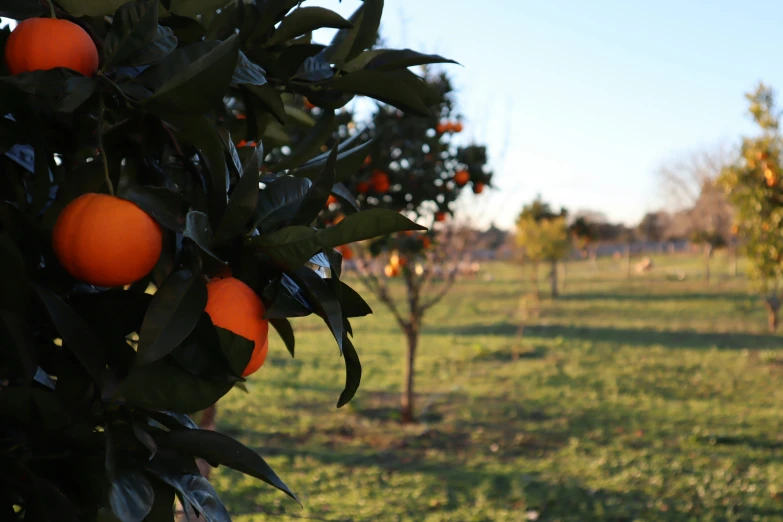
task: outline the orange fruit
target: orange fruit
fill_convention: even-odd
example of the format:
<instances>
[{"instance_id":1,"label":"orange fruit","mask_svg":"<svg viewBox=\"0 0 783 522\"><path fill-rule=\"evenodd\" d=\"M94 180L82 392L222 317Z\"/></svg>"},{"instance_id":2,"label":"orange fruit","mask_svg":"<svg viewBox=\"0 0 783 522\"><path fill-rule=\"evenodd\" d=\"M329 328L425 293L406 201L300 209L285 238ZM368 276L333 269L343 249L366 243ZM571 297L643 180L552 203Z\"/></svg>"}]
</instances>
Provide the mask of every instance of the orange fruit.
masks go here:
<instances>
[{"instance_id":1,"label":"orange fruit","mask_svg":"<svg viewBox=\"0 0 783 522\"><path fill-rule=\"evenodd\" d=\"M452 128L453 132L458 133L459 133L463 130L463 126L461 122L455 122L457 123L452 124Z\"/></svg>"},{"instance_id":2,"label":"orange fruit","mask_svg":"<svg viewBox=\"0 0 783 522\"><path fill-rule=\"evenodd\" d=\"M483 192L484 188L484 183L480 182L474 183L472 191L476 194L480 194Z\"/></svg>"},{"instance_id":3,"label":"orange fruit","mask_svg":"<svg viewBox=\"0 0 783 522\"><path fill-rule=\"evenodd\" d=\"M463 170L457 172L454 177L454 181L455 181L457 185L461 187L467 184L470 179L470 175L469 172Z\"/></svg>"},{"instance_id":4,"label":"orange fruit","mask_svg":"<svg viewBox=\"0 0 783 522\"><path fill-rule=\"evenodd\" d=\"M362 166L365 167L369 166L371 164L372 160L371 156L368 155L363 161Z\"/></svg>"},{"instance_id":5,"label":"orange fruit","mask_svg":"<svg viewBox=\"0 0 783 522\"><path fill-rule=\"evenodd\" d=\"M246 147L255 147L257 142L253 141L248 141L244 140L244 139L239 142L238 142L236 146L237 148Z\"/></svg>"},{"instance_id":6,"label":"orange fruit","mask_svg":"<svg viewBox=\"0 0 783 522\"><path fill-rule=\"evenodd\" d=\"M311 110L315 108L316 106L309 101L309 99L305 98L304 99L304 107L309 110Z\"/></svg>"},{"instance_id":7,"label":"orange fruit","mask_svg":"<svg viewBox=\"0 0 783 522\"><path fill-rule=\"evenodd\" d=\"M20 22L8 38L5 48L5 60L9 71L13 74L39 70L48 70L61 67L70 69L91 77L97 71L99 63L98 51L92 39L87 32L78 25L66 20L51 18L30 18Z\"/></svg>"},{"instance_id":8,"label":"orange fruit","mask_svg":"<svg viewBox=\"0 0 783 522\"><path fill-rule=\"evenodd\" d=\"M442 222L446 220L446 216L447 217L445 212L440 211L435 214L435 221L438 222Z\"/></svg>"},{"instance_id":9,"label":"orange fruit","mask_svg":"<svg viewBox=\"0 0 783 522\"><path fill-rule=\"evenodd\" d=\"M400 271L399 268L391 265L386 265L384 269L384 272L386 276L390 278L398 276Z\"/></svg>"},{"instance_id":10,"label":"orange fruit","mask_svg":"<svg viewBox=\"0 0 783 522\"><path fill-rule=\"evenodd\" d=\"M422 240L422 245L423 249L428 249L431 245L431 239L427 236L423 236L421 242Z\"/></svg>"},{"instance_id":11,"label":"orange fruit","mask_svg":"<svg viewBox=\"0 0 783 522\"><path fill-rule=\"evenodd\" d=\"M366 194L370 189L370 184L364 181L360 181L362 182L357 183L357 192L361 194Z\"/></svg>"},{"instance_id":12,"label":"orange fruit","mask_svg":"<svg viewBox=\"0 0 783 522\"><path fill-rule=\"evenodd\" d=\"M53 249L62 266L75 278L94 285L106 287L122 286L133 283L148 274L158 261L162 250L162 231L157 222L132 202L105 194L89 193L78 197L66 206L57 218L52 235Z\"/></svg>"},{"instance_id":13,"label":"orange fruit","mask_svg":"<svg viewBox=\"0 0 783 522\"><path fill-rule=\"evenodd\" d=\"M450 123L441 122L439 123L438 123L435 129L437 134L443 134L449 131L450 129Z\"/></svg>"},{"instance_id":14,"label":"orange fruit","mask_svg":"<svg viewBox=\"0 0 783 522\"><path fill-rule=\"evenodd\" d=\"M380 193L384 193L388 191L390 187L388 176L385 172L376 169L372 175L372 187L375 192Z\"/></svg>"},{"instance_id":15,"label":"orange fruit","mask_svg":"<svg viewBox=\"0 0 783 522\"><path fill-rule=\"evenodd\" d=\"M338 203L338 201L336 197L330 194L327 200L326 205L327 206Z\"/></svg>"},{"instance_id":16,"label":"orange fruit","mask_svg":"<svg viewBox=\"0 0 783 522\"><path fill-rule=\"evenodd\" d=\"M256 372L264 364L268 350L268 322L264 317L266 310L261 300L251 288L238 279L230 277L210 281L207 285L208 299L205 311L210 317L214 325L225 329L254 342L254 348L249 362L241 376L246 377Z\"/></svg>"},{"instance_id":17,"label":"orange fruit","mask_svg":"<svg viewBox=\"0 0 783 522\"><path fill-rule=\"evenodd\" d=\"M247 118L245 113L240 113L236 115L236 119L239 120L244 120Z\"/></svg>"},{"instance_id":18,"label":"orange fruit","mask_svg":"<svg viewBox=\"0 0 783 522\"><path fill-rule=\"evenodd\" d=\"M353 259L353 252L349 245L344 245L337 247L337 249L342 255L343 259L347 261Z\"/></svg>"}]
</instances>

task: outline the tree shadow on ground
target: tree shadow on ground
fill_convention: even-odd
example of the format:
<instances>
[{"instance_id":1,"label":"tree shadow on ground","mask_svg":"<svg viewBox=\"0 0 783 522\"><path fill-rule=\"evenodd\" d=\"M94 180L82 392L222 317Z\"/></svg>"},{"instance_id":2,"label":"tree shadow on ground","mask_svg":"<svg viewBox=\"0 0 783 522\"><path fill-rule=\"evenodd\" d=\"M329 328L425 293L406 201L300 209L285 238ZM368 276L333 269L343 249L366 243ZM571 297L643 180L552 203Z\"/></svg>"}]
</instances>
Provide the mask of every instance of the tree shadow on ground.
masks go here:
<instances>
[{"instance_id":1,"label":"tree shadow on ground","mask_svg":"<svg viewBox=\"0 0 783 522\"><path fill-rule=\"evenodd\" d=\"M713 348L729 350L752 349L770 349L783 348L783 337L768 334L734 333L707 333L691 330L666 331L646 328L634 329L625 328L560 325L527 325L524 330L524 337L549 339L560 338L571 340L642 346L663 346L675 348L709 349ZM520 325L506 321L490 324L478 324L450 327L430 327L425 330L425 334L446 334L460 336L484 336L489 335L515 337Z\"/></svg>"}]
</instances>

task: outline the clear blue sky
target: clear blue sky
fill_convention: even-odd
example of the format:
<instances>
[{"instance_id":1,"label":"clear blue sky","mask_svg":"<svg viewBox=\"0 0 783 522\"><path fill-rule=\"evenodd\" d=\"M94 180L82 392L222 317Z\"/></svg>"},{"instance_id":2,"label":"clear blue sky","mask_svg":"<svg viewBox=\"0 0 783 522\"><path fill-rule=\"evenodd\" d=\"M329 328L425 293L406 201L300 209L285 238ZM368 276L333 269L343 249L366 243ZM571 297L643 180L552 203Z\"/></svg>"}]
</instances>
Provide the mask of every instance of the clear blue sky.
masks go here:
<instances>
[{"instance_id":1,"label":"clear blue sky","mask_svg":"<svg viewBox=\"0 0 783 522\"><path fill-rule=\"evenodd\" d=\"M382 31L389 44L440 53L461 62L465 67L451 66L470 133L489 145L497 189L485 202L476 204L480 221L495 220L500 226L510 226L522 204L540 194L547 200L574 210L585 208L602 211L611 218L632 223L662 203L655 174L656 165L675 154L727 140L736 141L741 134L752 132L743 95L760 80L783 89L783 30L783 2L691 0L642 1L418 0L387 0ZM316 0L305 4L327 6L347 16L359 4L359 0Z\"/></svg>"}]
</instances>

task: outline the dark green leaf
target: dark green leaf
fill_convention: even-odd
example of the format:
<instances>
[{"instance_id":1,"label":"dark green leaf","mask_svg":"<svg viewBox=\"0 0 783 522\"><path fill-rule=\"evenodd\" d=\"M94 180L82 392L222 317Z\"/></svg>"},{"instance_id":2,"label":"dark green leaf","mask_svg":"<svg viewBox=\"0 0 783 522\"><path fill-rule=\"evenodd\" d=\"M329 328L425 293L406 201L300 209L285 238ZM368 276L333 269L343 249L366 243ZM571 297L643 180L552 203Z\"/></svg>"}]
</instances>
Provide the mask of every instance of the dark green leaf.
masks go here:
<instances>
[{"instance_id":1,"label":"dark green leaf","mask_svg":"<svg viewBox=\"0 0 783 522\"><path fill-rule=\"evenodd\" d=\"M330 195L335 182L335 168L337 153L338 142L336 140L330 154L319 177L313 184L307 193L291 223L296 224L306 225L312 222L319 214L326 204Z\"/></svg>"},{"instance_id":2,"label":"dark green leaf","mask_svg":"<svg viewBox=\"0 0 783 522\"><path fill-rule=\"evenodd\" d=\"M344 75L331 81L327 84L328 88L349 93L367 96L389 104L402 110L421 116L430 117L431 113L430 109L415 85L411 85L409 78L406 74L410 71L381 71L364 69Z\"/></svg>"},{"instance_id":3,"label":"dark green leaf","mask_svg":"<svg viewBox=\"0 0 783 522\"><path fill-rule=\"evenodd\" d=\"M142 65L162 59L176 48L177 42L170 28L158 26L158 0L143 0L125 4L118 9L113 18L112 23L104 41L104 59L105 63L112 66L121 65Z\"/></svg>"},{"instance_id":4,"label":"dark green leaf","mask_svg":"<svg viewBox=\"0 0 783 522\"><path fill-rule=\"evenodd\" d=\"M164 360L160 360L153 363L135 368L128 375L125 381L120 384L119 393L131 404L151 410L169 410L173 412L190 414L203 410L216 402L232 388L233 383L228 381L209 380L189 374L174 364Z\"/></svg>"},{"instance_id":5,"label":"dark green leaf","mask_svg":"<svg viewBox=\"0 0 783 522\"><path fill-rule=\"evenodd\" d=\"M337 407L340 408L349 402L354 396L360 385L362 370L358 355L347 334L343 340L343 353L346 369L346 382L345 387L338 400Z\"/></svg>"},{"instance_id":6,"label":"dark green leaf","mask_svg":"<svg viewBox=\"0 0 783 522\"><path fill-rule=\"evenodd\" d=\"M343 327L343 315L338 297L336 293L324 278L318 273L307 267L297 267L291 276L307 294L317 313L325 322L334 336L341 351L344 334Z\"/></svg>"},{"instance_id":7,"label":"dark green leaf","mask_svg":"<svg viewBox=\"0 0 783 522\"><path fill-rule=\"evenodd\" d=\"M103 374L106 366L103 354L102 346L99 340L80 316L69 306L60 299L54 292L41 286L32 285L46 308L57 330L62 337L64 346L68 348L87 371L97 385L101 385L103 381Z\"/></svg>"},{"instance_id":8,"label":"dark green leaf","mask_svg":"<svg viewBox=\"0 0 783 522\"><path fill-rule=\"evenodd\" d=\"M259 196L259 187L260 173L257 167L258 159L253 157L250 168L244 169L244 173L237 183L233 190L228 206L214 237L214 242L219 243L229 240L235 236L244 234L250 229L249 225L256 209Z\"/></svg>"},{"instance_id":9,"label":"dark green leaf","mask_svg":"<svg viewBox=\"0 0 783 522\"><path fill-rule=\"evenodd\" d=\"M37 354L33 332L22 317L13 312L6 310L0 310L0 344L9 347L13 347L15 358L19 365L22 375L27 382L31 381L38 371Z\"/></svg>"},{"instance_id":10,"label":"dark green leaf","mask_svg":"<svg viewBox=\"0 0 783 522\"><path fill-rule=\"evenodd\" d=\"M183 16L188 16L194 18L198 15L211 14L217 10L226 6L231 0L171 0L170 12Z\"/></svg>"},{"instance_id":11,"label":"dark green leaf","mask_svg":"<svg viewBox=\"0 0 783 522\"><path fill-rule=\"evenodd\" d=\"M249 85L260 86L267 83L265 71L260 66L250 61L246 55L240 51L238 57L238 61L232 77L231 83L234 85Z\"/></svg>"},{"instance_id":12,"label":"dark green leaf","mask_svg":"<svg viewBox=\"0 0 783 522\"><path fill-rule=\"evenodd\" d=\"M362 317L373 313L371 308L364 300L359 293L340 280L340 302L344 317Z\"/></svg>"},{"instance_id":13,"label":"dark green leaf","mask_svg":"<svg viewBox=\"0 0 783 522\"><path fill-rule=\"evenodd\" d=\"M211 249L212 234L207 215L201 212L196 211L192 211L187 214L185 230L183 236L190 239L204 252L219 262L224 263Z\"/></svg>"},{"instance_id":14,"label":"dark green leaf","mask_svg":"<svg viewBox=\"0 0 783 522\"><path fill-rule=\"evenodd\" d=\"M278 333L292 357L294 357L295 351L295 337L293 329L288 319L284 318L270 318L269 322Z\"/></svg>"},{"instance_id":15,"label":"dark green leaf","mask_svg":"<svg viewBox=\"0 0 783 522\"><path fill-rule=\"evenodd\" d=\"M228 363L234 376L241 376L251 359L255 346L254 342L223 328L215 327L219 340L220 347L224 356Z\"/></svg>"},{"instance_id":16,"label":"dark green leaf","mask_svg":"<svg viewBox=\"0 0 783 522\"><path fill-rule=\"evenodd\" d=\"M272 304L266 308L265 318L270 320L275 319L282 319L292 317L302 317L307 316L313 313L313 309L308 300L304 295L299 285L287 274L283 274L280 279L269 284L264 290L264 299Z\"/></svg>"},{"instance_id":17,"label":"dark green leaf","mask_svg":"<svg viewBox=\"0 0 783 522\"><path fill-rule=\"evenodd\" d=\"M122 522L142 522L153 507L154 493L152 486L144 475L140 471L130 470L125 470L117 473L110 485L109 492L109 502L115 516Z\"/></svg>"},{"instance_id":18,"label":"dark green leaf","mask_svg":"<svg viewBox=\"0 0 783 522\"><path fill-rule=\"evenodd\" d=\"M366 7L364 3L356 9L349 18L349 21L354 27L338 30L327 48L322 51L320 55L324 61L342 66L345 61L351 59L350 53L356 41L358 33L361 27Z\"/></svg>"},{"instance_id":19,"label":"dark green leaf","mask_svg":"<svg viewBox=\"0 0 783 522\"><path fill-rule=\"evenodd\" d=\"M350 51L347 56L348 59L355 57L364 50L373 46L377 40L384 4L384 0L363 0L363 12L360 26L359 26Z\"/></svg>"},{"instance_id":20,"label":"dark green leaf","mask_svg":"<svg viewBox=\"0 0 783 522\"><path fill-rule=\"evenodd\" d=\"M280 479L264 460L256 453L230 437L211 430L182 430L161 434L157 439L159 445L167 446L182 452L199 456L214 465L224 465L245 474L259 479L283 492L296 501L301 504L296 496Z\"/></svg>"},{"instance_id":21,"label":"dark green leaf","mask_svg":"<svg viewBox=\"0 0 783 522\"><path fill-rule=\"evenodd\" d=\"M335 116L334 111L326 110L317 121L314 127L309 130L295 150L292 151L290 155L282 159L278 164L274 166L275 171L285 170L298 165L301 165L311 159L316 155L331 136L335 128Z\"/></svg>"},{"instance_id":22,"label":"dark green leaf","mask_svg":"<svg viewBox=\"0 0 783 522\"><path fill-rule=\"evenodd\" d=\"M360 166L369 153L369 148L372 142L368 141L354 148L345 150L339 152L336 161L336 181L344 181L356 175ZM292 174L299 177L306 177L312 179L323 169L329 154L323 154L309 161L309 162L294 170Z\"/></svg>"},{"instance_id":23,"label":"dark green leaf","mask_svg":"<svg viewBox=\"0 0 783 522\"><path fill-rule=\"evenodd\" d=\"M174 490L168 485L156 479L153 479L149 481L153 487L154 493L154 501L150 513L148 514L145 522L174 522Z\"/></svg>"},{"instance_id":24,"label":"dark green leaf","mask_svg":"<svg viewBox=\"0 0 783 522\"><path fill-rule=\"evenodd\" d=\"M182 233L185 228L186 216L188 209L188 203L180 194L163 187L157 187L134 185L117 194L121 197L133 202L163 226L176 232Z\"/></svg>"},{"instance_id":25,"label":"dark green leaf","mask_svg":"<svg viewBox=\"0 0 783 522\"><path fill-rule=\"evenodd\" d=\"M458 64L454 61L435 54L428 55L417 52L410 49L375 49L373 50L365 51L345 65L344 70L348 72L352 72L361 69L373 69L386 71L405 68L420 65L439 63L447 63Z\"/></svg>"},{"instance_id":26,"label":"dark green leaf","mask_svg":"<svg viewBox=\"0 0 783 522\"><path fill-rule=\"evenodd\" d=\"M336 196L341 200L349 205L353 210L358 212L360 209L359 204L355 197L348 189L345 185L341 183L336 183L332 188L332 194Z\"/></svg>"},{"instance_id":27,"label":"dark green leaf","mask_svg":"<svg viewBox=\"0 0 783 522\"><path fill-rule=\"evenodd\" d=\"M153 90L154 95L145 101L150 109L165 115L180 112L187 114L201 114L219 105L228 89L238 61L238 41L235 35L222 42L205 41L179 48L166 57L160 64L150 68L138 78Z\"/></svg>"},{"instance_id":28,"label":"dark green leaf","mask_svg":"<svg viewBox=\"0 0 783 522\"><path fill-rule=\"evenodd\" d=\"M276 88L268 84L258 86L250 84L252 85L245 85L244 87L261 101L268 111L280 124L284 123L286 116L283 102L279 92Z\"/></svg>"},{"instance_id":29,"label":"dark green leaf","mask_svg":"<svg viewBox=\"0 0 783 522\"><path fill-rule=\"evenodd\" d=\"M5 0L0 3L0 17L2 17L20 21L29 18L38 17L47 13L46 7L36 0Z\"/></svg>"},{"instance_id":30,"label":"dark green leaf","mask_svg":"<svg viewBox=\"0 0 783 522\"><path fill-rule=\"evenodd\" d=\"M276 45L321 28L334 28L338 29L347 28L351 28L352 24L336 13L328 9L320 7L300 7L284 18L275 32L268 42L269 45Z\"/></svg>"},{"instance_id":31,"label":"dark green leaf","mask_svg":"<svg viewBox=\"0 0 783 522\"><path fill-rule=\"evenodd\" d=\"M296 178L289 176L284 176L266 185L265 189L260 192L254 216L254 228L258 227L265 231L274 230L284 223L290 222L296 213L305 195L312 185L309 179Z\"/></svg>"},{"instance_id":32,"label":"dark green leaf","mask_svg":"<svg viewBox=\"0 0 783 522\"><path fill-rule=\"evenodd\" d=\"M206 522L232 522L228 512L215 491L206 479L199 475L192 474L176 475L172 475L154 470L150 470L154 473L163 481L170 485L181 494L183 498L195 508Z\"/></svg>"},{"instance_id":33,"label":"dark green leaf","mask_svg":"<svg viewBox=\"0 0 783 522\"><path fill-rule=\"evenodd\" d=\"M134 422L132 426L132 430L135 437L138 441L148 449L150 454L149 458L152 459L155 455L157 451L157 446L154 440L150 434L138 423Z\"/></svg>"},{"instance_id":34,"label":"dark green leaf","mask_svg":"<svg viewBox=\"0 0 783 522\"><path fill-rule=\"evenodd\" d=\"M371 209L347 216L338 224L323 230L317 230L304 226L290 226L277 231L252 238L249 242L259 250L282 265L293 269L302 265L321 250L407 230L426 230L426 228L414 223L399 213L386 209Z\"/></svg>"},{"instance_id":35,"label":"dark green leaf","mask_svg":"<svg viewBox=\"0 0 783 522\"><path fill-rule=\"evenodd\" d=\"M66 94L56 103L55 108L58 112L71 113L83 105L96 92L97 84L93 78L77 76L66 80Z\"/></svg>"},{"instance_id":36,"label":"dark green leaf","mask_svg":"<svg viewBox=\"0 0 783 522\"><path fill-rule=\"evenodd\" d=\"M164 282L153 297L141 328L136 363L137 365L148 364L164 357L176 348L194 329L206 306L207 300L206 286L201 276L186 270L181 270L171 274Z\"/></svg>"}]
</instances>

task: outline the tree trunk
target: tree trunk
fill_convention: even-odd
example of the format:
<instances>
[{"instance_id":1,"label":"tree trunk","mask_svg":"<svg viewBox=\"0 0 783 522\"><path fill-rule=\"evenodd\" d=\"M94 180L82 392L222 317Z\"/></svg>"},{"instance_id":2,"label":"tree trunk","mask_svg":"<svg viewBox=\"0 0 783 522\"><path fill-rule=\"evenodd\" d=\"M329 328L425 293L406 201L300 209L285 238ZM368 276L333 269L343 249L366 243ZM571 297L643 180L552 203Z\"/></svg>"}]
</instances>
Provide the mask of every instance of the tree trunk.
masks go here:
<instances>
[{"instance_id":1,"label":"tree trunk","mask_svg":"<svg viewBox=\"0 0 783 522\"><path fill-rule=\"evenodd\" d=\"M533 262L530 266L531 272L531 281L534 297L537 302L540 298L540 295L538 283L538 264Z\"/></svg>"},{"instance_id":2,"label":"tree trunk","mask_svg":"<svg viewBox=\"0 0 783 522\"><path fill-rule=\"evenodd\" d=\"M414 382L415 360L419 331L415 326L409 326L406 330L406 348L405 361L401 402L401 423L413 423L415 419L415 412L414 403L415 399L414 390Z\"/></svg>"},{"instance_id":3,"label":"tree trunk","mask_svg":"<svg viewBox=\"0 0 783 522\"><path fill-rule=\"evenodd\" d=\"M730 275L733 278L737 277L738 269L738 261L737 248L735 244L730 250L731 254L731 258Z\"/></svg>"},{"instance_id":4,"label":"tree trunk","mask_svg":"<svg viewBox=\"0 0 783 522\"><path fill-rule=\"evenodd\" d=\"M567 269L568 265L568 261L569 260L565 259L562 264L563 269L562 274L562 280L560 286L561 291L565 293L567 283L568 271Z\"/></svg>"},{"instance_id":5,"label":"tree trunk","mask_svg":"<svg viewBox=\"0 0 783 522\"><path fill-rule=\"evenodd\" d=\"M558 280L557 275L558 269L558 264L556 260L551 261L550 270L551 297L556 299L558 296Z\"/></svg>"},{"instance_id":6,"label":"tree trunk","mask_svg":"<svg viewBox=\"0 0 783 522\"><path fill-rule=\"evenodd\" d=\"M631 279L631 247L630 243L626 245L626 277L627 279Z\"/></svg>"},{"instance_id":7,"label":"tree trunk","mask_svg":"<svg viewBox=\"0 0 783 522\"><path fill-rule=\"evenodd\" d=\"M712 246L708 244L704 248L704 255L705 277L705 281L708 285L710 282L711 273L710 270L710 265L712 253Z\"/></svg>"},{"instance_id":8,"label":"tree trunk","mask_svg":"<svg viewBox=\"0 0 783 522\"><path fill-rule=\"evenodd\" d=\"M776 332L778 325L778 314L780 307L781 303L777 296L771 296L764 299L764 303L768 313L767 319L768 321L768 329L770 333Z\"/></svg>"}]
</instances>

